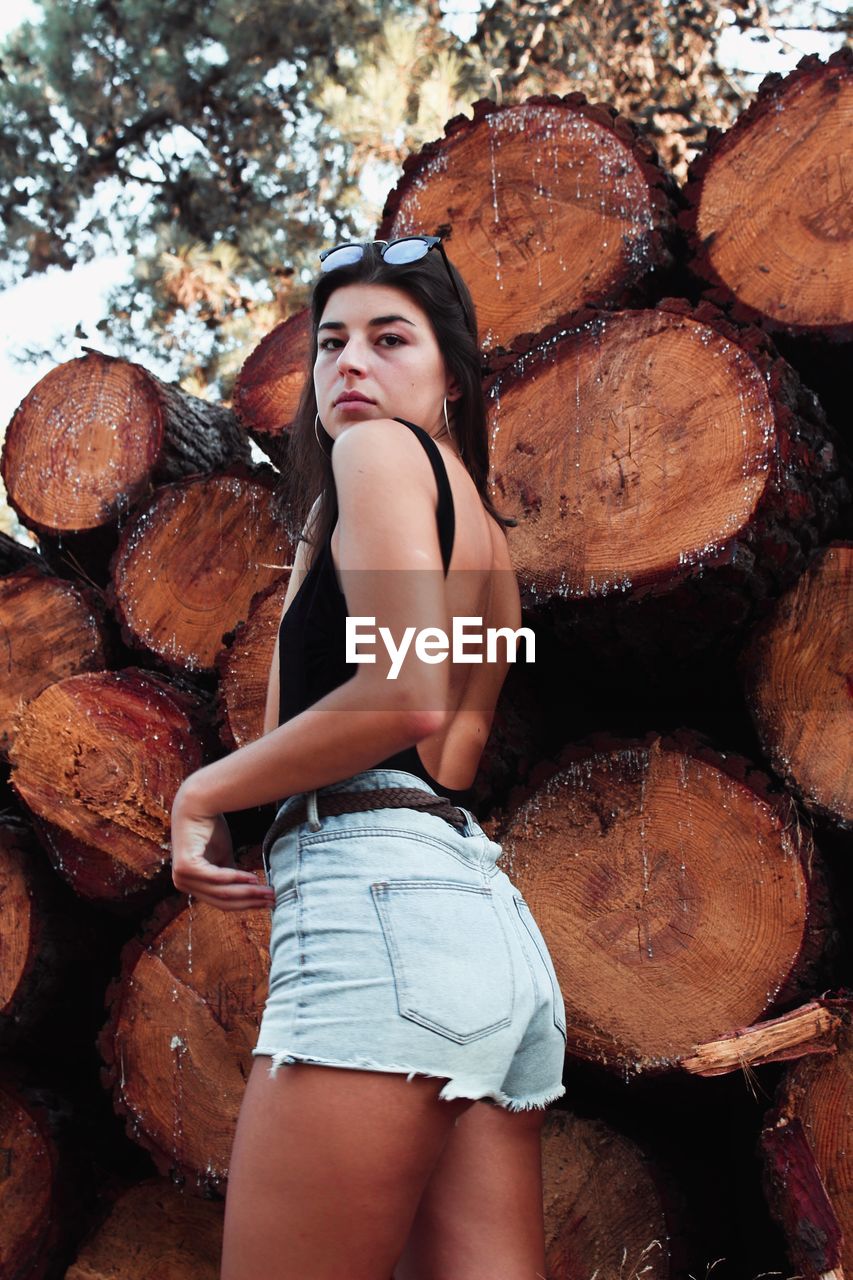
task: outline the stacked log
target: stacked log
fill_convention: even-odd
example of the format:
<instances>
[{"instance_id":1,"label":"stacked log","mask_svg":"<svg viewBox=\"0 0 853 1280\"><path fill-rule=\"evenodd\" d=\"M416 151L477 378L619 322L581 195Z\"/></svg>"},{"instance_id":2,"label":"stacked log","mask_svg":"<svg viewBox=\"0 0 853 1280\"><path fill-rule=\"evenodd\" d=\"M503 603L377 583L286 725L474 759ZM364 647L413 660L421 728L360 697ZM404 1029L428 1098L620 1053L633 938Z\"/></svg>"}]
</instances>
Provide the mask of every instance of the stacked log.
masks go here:
<instances>
[{"instance_id":1,"label":"stacked log","mask_svg":"<svg viewBox=\"0 0 853 1280\"><path fill-rule=\"evenodd\" d=\"M59 680L26 705L17 723L16 741L10 753L15 791L25 803L55 870L84 898L134 908L164 889L163 878L169 870L169 813L180 782L203 763L199 700L151 673L128 668L118 672L92 672Z\"/></svg>"},{"instance_id":2,"label":"stacked log","mask_svg":"<svg viewBox=\"0 0 853 1280\"><path fill-rule=\"evenodd\" d=\"M102 670L107 664L107 631L102 598L86 586L67 582L31 566L0 578L0 630L7 639L5 659L6 677L0 689L0 745L8 750L13 736L13 724L22 707L51 685L69 676L92 670ZM32 637L38 637L38 643L32 643Z\"/></svg>"},{"instance_id":3,"label":"stacked log","mask_svg":"<svg viewBox=\"0 0 853 1280\"><path fill-rule=\"evenodd\" d=\"M582 1275L597 1267L603 1275L644 1275L652 1280L671 1275L686 1259L682 1243L671 1236L668 1224L676 1210L685 1210L675 1184L658 1168L651 1168L648 1156L637 1143L600 1119L573 1115L569 1110L554 1110L543 1125L543 1180L548 1210L545 1251L554 1274Z\"/></svg>"},{"instance_id":4,"label":"stacked log","mask_svg":"<svg viewBox=\"0 0 853 1280\"><path fill-rule=\"evenodd\" d=\"M790 76L771 75L764 81L760 94L729 130L710 129L706 147L690 167L681 222L689 236L692 272L709 285L708 296L729 306L735 319L760 322L768 331L840 340L853 338L849 299L853 261L850 250L851 210L843 165L853 97L850 48L837 51L825 65L818 57L805 58Z\"/></svg>"},{"instance_id":5,"label":"stacked log","mask_svg":"<svg viewBox=\"0 0 853 1280\"><path fill-rule=\"evenodd\" d=\"M79 975L75 964L75 953L80 947L78 922L68 908L67 898L42 857L28 825L15 816L5 815L0 821L0 882L3 888L3 940L0 1006L0 1043L5 1051L21 1048L30 1042L39 1027L57 1019L62 1002L73 996L68 982Z\"/></svg>"},{"instance_id":6,"label":"stacked log","mask_svg":"<svg viewBox=\"0 0 853 1280\"><path fill-rule=\"evenodd\" d=\"M293 420L304 384L310 343L309 311L304 309L279 324L258 345L244 363L235 384L234 407L237 414L264 452L282 469L287 464L287 428Z\"/></svg>"},{"instance_id":7,"label":"stacked log","mask_svg":"<svg viewBox=\"0 0 853 1280\"><path fill-rule=\"evenodd\" d=\"M62 1091L32 1086L15 1063L0 1070L0 1176L3 1180L0 1208L0 1273L11 1280L49 1280L64 1273L68 1258L69 1224L77 1223L83 1209L83 1184L88 1161L86 1136L80 1132L73 1110Z\"/></svg>"},{"instance_id":8,"label":"stacked log","mask_svg":"<svg viewBox=\"0 0 853 1280\"><path fill-rule=\"evenodd\" d=\"M850 793L849 708L851 677L847 665L849 637L853 628L853 542L832 542L818 552L795 584L778 598L739 655L743 692L765 756L803 808L848 831L853 831L853 798Z\"/></svg>"},{"instance_id":9,"label":"stacked log","mask_svg":"<svg viewBox=\"0 0 853 1280\"><path fill-rule=\"evenodd\" d=\"M228 750L235 750L260 737L263 731L267 687L269 682L270 662L288 583L282 581L258 592L253 598L246 620L225 637L225 645L218 656L217 667L220 708L220 732Z\"/></svg>"},{"instance_id":10,"label":"stacked log","mask_svg":"<svg viewBox=\"0 0 853 1280\"><path fill-rule=\"evenodd\" d=\"M103 1085L111 1090L117 1113L124 1116L130 1136L148 1151L159 1173L209 1194L224 1191L235 1124L257 1037L258 1016L265 1000L269 965L270 922L266 912L222 912L206 904L171 900L160 903L140 936L131 939L122 952L120 970L105 996L110 1015L99 1036ZM178 1113L174 1105L176 1084L180 1084L182 1100Z\"/></svg>"},{"instance_id":11,"label":"stacked log","mask_svg":"<svg viewBox=\"0 0 853 1280\"><path fill-rule=\"evenodd\" d=\"M0 468L10 504L23 525L37 533L47 554L71 562L84 576L104 585L116 534L127 515L157 484L250 461L250 447L230 408L206 402L164 382L138 364L86 349L86 355L53 368L25 397L9 423L4 440Z\"/></svg>"},{"instance_id":12,"label":"stacked log","mask_svg":"<svg viewBox=\"0 0 853 1280\"><path fill-rule=\"evenodd\" d=\"M692 731L638 741L599 739L565 748L553 774L536 773L535 790L498 830L509 873L536 919L546 919L559 985L566 994L566 1033L572 1056L587 1058L625 1075L683 1069L703 1073L702 1046L736 1029L758 1024L822 987L837 934L812 833L798 825L790 797L773 794L768 779L739 755L718 753ZM743 1057L756 1061L773 1060L757 1034ZM813 1029L808 1021L800 1029L805 1043L813 1039Z\"/></svg>"},{"instance_id":13,"label":"stacked log","mask_svg":"<svg viewBox=\"0 0 853 1280\"><path fill-rule=\"evenodd\" d=\"M232 461L249 459L247 443L229 409L209 403L165 383L140 365L89 350L85 356L52 369L23 400L7 428L1 472L11 505L27 528L49 535L78 533L112 523L138 502L154 483L212 471Z\"/></svg>"},{"instance_id":14,"label":"stacked log","mask_svg":"<svg viewBox=\"0 0 853 1280\"><path fill-rule=\"evenodd\" d=\"M117 1191L82 1245L77 1258L65 1273L65 1280L92 1280L120 1275L126 1280L142 1280L153 1275L184 1276L202 1280L218 1280L220 1273L223 1205L184 1196L168 1179L147 1178L141 1182Z\"/></svg>"},{"instance_id":15,"label":"stacked log","mask_svg":"<svg viewBox=\"0 0 853 1280\"><path fill-rule=\"evenodd\" d=\"M127 644L154 653L169 670L186 672L213 671L224 633L245 618L254 595L275 583L289 567L292 547L272 512L272 486L268 469L231 468L226 472L161 487L124 528L111 567L109 596ZM171 550L176 544L184 549L180 559Z\"/></svg>"},{"instance_id":16,"label":"stacked log","mask_svg":"<svg viewBox=\"0 0 853 1280\"><path fill-rule=\"evenodd\" d=\"M708 607L683 609L690 636L678 627L676 650L718 643L733 626L748 626L757 605L801 574L809 550L823 542L850 498L830 429L817 405L803 396L793 370L770 352L766 338L757 329L735 330L710 303L690 308L681 300L665 299L654 309L583 312L568 329L549 330L514 361L504 356L489 385L494 483L500 501L520 522L512 534L514 561L533 605L567 597L573 604L614 596L629 604L650 596L666 598L665 612L675 619L685 588L708 597ZM669 514L665 525L658 519L662 503ZM741 584L742 600L733 599L735 584Z\"/></svg>"},{"instance_id":17,"label":"stacked log","mask_svg":"<svg viewBox=\"0 0 853 1280\"><path fill-rule=\"evenodd\" d=\"M850 1050L849 859L853 826L853 736L850 732L851 461L841 421L809 383L803 344L849 341L844 222L833 168L853 82L853 60L847 53L769 81L729 134L712 136L682 193L641 133L609 107L572 94L504 106L481 102L408 162L385 208L378 238L441 230L479 305L494 503L519 522L507 535L538 660L509 676L474 790L477 815L504 850L500 864L521 891L518 925L552 954L555 1023L566 1042L567 1092L545 1124L544 1181L549 1280L593 1274L675 1276L734 1249L755 1270L794 1264L807 1280L853 1268L843 1113ZM101 1065L97 1084L144 1169L99 1171L87 1209L52 1248L72 1277L107 1274L119 1255L129 1275L166 1264L173 1275L213 1275L232 1139L268 982L269 918L261 912L223 913L171 891L167 816L179 781L203 762L251 742L262 733L267 678L294 550L271 511L275 469L249 464L249 436L286 468L288 428L304 382L309 336L305 312L279 325L244 361L232 409L194 400L135 365L91 352L47 374L13 416L1 473L21 521L40 536L40 561L0 540L0 611L9 676L0 699L0 745L11 769L10 803L26 823L0 829L0 867L9 915L0 1026L9 1060L39 1045L38 1070L61 1090L94 1074L82 1049L53 1076L42 1047L59 993L77 1011L62 972L75 929L60 929L44 883L53 881L112 930L94 1021L78 1016ZM16 1241L10 1274L50 1272L35 1201ZM258 845L269 811L232 816L240 865L262 875ZM787 207L771 181L778 171L797 192ZM716 1117L698 1142L695 1114ZM741 1236L730 1183L745 1206Z\"/></svg>"},{"instance_id":18,"label":"stacked log","mask_svg":"<svg viewBox=\"0 0 853 1280\"><path fill-rule=\"evenodd\" d=\"M848 1019L835 1038L833 1052L803 1059L791 1065L778 1089L773 1110L769 1112L761 1137L764 1159L764 1184L771 1209L789 1241L791 1261L806 1274L842 1274L850 1267L853 1220L849 1192L849 1158L846 1150L850 1129L851 1093L851 1058L853 1043Z\"/></svg>"}]
</instances>

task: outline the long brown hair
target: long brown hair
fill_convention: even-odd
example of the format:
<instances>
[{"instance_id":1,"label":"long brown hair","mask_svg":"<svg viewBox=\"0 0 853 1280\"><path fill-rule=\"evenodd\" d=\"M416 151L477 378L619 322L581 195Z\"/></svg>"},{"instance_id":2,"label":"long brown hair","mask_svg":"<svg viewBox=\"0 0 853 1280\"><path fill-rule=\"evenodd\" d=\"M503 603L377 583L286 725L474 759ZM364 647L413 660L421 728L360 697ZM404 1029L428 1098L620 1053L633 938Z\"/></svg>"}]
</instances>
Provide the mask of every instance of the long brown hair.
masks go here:
<instances>
[{"instance_id":1,"label":"long brown hair","mask_svg":"<svg viewBox=\"0 0 853 1280\"><path fill-rule=\"evenodd\" d=\"M516 526L518 520L498 513L488 493L489 460L485 398L483 394L475 308L469 290L455 266L449 265L465 306L463 312L438 249L411 263L391 265L382 260L378 245L366 243L364 253L357 262L319 275L314 285L311 300L312 341L307 374L299 405L289 432L287 463L276 493L278 512L294 542L299 539L315 499L321 498L307 542L315 547L322 546L337 518L337 502L330 454L333 440L320 425L315 433L316 400L312 373L318 350L318 327L328 299L336 289L355 283L388 285L405 291L428 316L448 372L461 388L461 396L453 403L452 434L487 512L503 526Z\"/></svg>"}]
</instances>

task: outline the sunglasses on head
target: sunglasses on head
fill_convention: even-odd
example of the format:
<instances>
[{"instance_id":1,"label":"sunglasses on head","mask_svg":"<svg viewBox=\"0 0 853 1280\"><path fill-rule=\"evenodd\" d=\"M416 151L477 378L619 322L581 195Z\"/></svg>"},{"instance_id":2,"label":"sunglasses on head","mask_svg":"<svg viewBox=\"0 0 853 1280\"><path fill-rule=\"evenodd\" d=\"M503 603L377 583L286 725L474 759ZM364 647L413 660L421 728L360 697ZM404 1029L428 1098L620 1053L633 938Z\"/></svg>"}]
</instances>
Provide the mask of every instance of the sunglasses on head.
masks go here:
<instances>
[{"instance_id":1,"label":"sunglasses on head","mask_svg":"<svg viewBox=\"0 0 853 1280\"><path fill-rule=\"evenodd\" d=\"M446 267L452 285L464 313L465 307L461 294L451 271L449 262L440 236L417 235L404 237L392 241L376 240L371 243L383 246L380 253L384 261L391 265L401 265L418 260L426 256L433 248L438 247ZM319 255L322 271L327 272L353 264L362 259L367 244L358 242L347 242L322 251Z\"/></svg>"}]
</instances>

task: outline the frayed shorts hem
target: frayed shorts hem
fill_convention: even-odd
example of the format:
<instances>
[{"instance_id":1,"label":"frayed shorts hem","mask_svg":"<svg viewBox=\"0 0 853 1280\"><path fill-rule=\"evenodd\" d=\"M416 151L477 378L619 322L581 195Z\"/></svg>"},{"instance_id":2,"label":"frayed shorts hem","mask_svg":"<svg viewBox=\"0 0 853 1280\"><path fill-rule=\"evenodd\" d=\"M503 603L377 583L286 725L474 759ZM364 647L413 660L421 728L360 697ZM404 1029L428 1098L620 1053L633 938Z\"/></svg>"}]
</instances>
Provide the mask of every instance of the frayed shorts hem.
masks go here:
<instances>
[{"instance_id":1,"label":"frayed shorts hem","mask_svg":"<svg viewBox=\"0 0 853 1280\"><path fill-rule=\"evenodd\" d=\"M252 1056L270 1056L271 1062L269 1077L274 1078L280 1066L288 1064L301 1063L358 1070L369 1070L395 1074L406 1074L408 1082L416 1075L447 1080L437 1098L447 1101L462 1098L478 1101L489 1101L503 1108L514 1112L535 1109L543 1109L566 1093L564 1085L524 1098L512 1098L499 1089L484 1088L478 1084L460 1079L448 1078L446 1074L424 1071L397 1064L381 1064L368 1059L344 1061L313 1057L309 1055L285 1051L275 1052L255 1047Z\"/></svg>"}]
</instances>

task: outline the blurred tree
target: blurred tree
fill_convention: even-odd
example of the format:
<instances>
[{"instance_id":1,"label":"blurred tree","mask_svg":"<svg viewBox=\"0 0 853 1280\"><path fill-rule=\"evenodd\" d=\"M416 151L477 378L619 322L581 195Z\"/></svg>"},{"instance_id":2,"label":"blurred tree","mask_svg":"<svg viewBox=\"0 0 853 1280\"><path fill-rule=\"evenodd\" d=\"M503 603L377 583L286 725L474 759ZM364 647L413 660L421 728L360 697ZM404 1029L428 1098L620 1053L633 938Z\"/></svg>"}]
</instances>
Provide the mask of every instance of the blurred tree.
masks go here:
<instances>
[{"instance_id":1,"label":"blurred tree","mask_svg":"<svg viewBox=\"0 0 853 1280\"><path fill-rule=\"evenodd\" d=\"M391 180L402 155L434 134L477 92L473 76L464 83L453 49L459 42L441 26L436 6L395 0L204 0L74 0L41 0L42 20L22 25L0 48L0 238L3 284L56 265L67 269L105 252L130 251L135 261L132 281L114 291L100 330L127 354L155 346L196 389L213 382L225 395L246 348L305 299L301 273L323 243L369 233L377 205L359 185L368 160Z\"/></svg>"},{"instance_id":2,"label":"blurred tree","mask_svg":"<svg viewBox=\"0 0 853 1280\"><path fill-rule=\"evenodd\" d=\"M497 0L480 10L473 38L465 42L449 30L438 0L73 0L40 0L41 18L23 25L0 46L0 284L56 266L67 269L105 253L130 252L135 262L131 280L114 290L99 328L115 350L138 359L155 351L191 391L228 397L233 377L251 346L278 321L302 305L321 244L371 234L405 154L442 133L445 122L482 95L514 102L533 92L583 90L592 100L607 100L647 127L677 172L710 124L726 123L751 96L719 63L718 48L728 13L735 24L780 27L791 6L776 0L572 0Z\"/></svg>"},{"instance_id":3,"label":"blurred tree","mask_svg":"<svg viewBox=\"0 0 853 1280\"><path fill-rule=\"evenodd\" d=\"M766 41L795 29L834 33L840 45L853 28L849 9L843 14L828 3L781 0L612 0L494 0L482 14L474 40L485 61L493 66L498 94L510 100L536 93L583 91L590 99L608 101L647 130L667 166L681 179L710 125L725 128L753 98L740 72L722 63L719 46L728 29L753 32Z\"/></svg>"}]
</instances>

